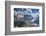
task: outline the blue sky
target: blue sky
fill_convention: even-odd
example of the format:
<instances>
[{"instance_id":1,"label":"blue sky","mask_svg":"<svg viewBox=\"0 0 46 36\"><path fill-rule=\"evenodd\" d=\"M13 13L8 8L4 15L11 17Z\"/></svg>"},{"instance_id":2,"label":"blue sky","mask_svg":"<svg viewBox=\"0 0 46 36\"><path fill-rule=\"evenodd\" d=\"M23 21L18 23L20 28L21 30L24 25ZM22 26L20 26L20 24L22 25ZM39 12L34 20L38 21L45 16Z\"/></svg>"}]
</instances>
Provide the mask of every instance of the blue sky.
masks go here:
<instances>
[{"instance_id":1,"label":"blue sky","mask_svg":"<svg viewBox=\"0 0 46 36\"><path fill-rule=\"evenodd\" d=\"M26 8L14 8L14 11L15 11L17 12L20 11L21 12L27 11L29 14L31 11L30 10L32 10L32 13L36 13L39 12L39 9L30 9L30 8L27 8L27 9ZM27 10L28 9L28 10Z\"/></svg>"},{"instance_id":2,"label":"blue sky","mask_svg":"<svg viewBox=\"0 0 46 36\"><path fill-rule=\"evenodd\" d=\"M32 11L32 13L36 13L39 12L39 9L31 9Z\"/></svg>"}]
</instances>

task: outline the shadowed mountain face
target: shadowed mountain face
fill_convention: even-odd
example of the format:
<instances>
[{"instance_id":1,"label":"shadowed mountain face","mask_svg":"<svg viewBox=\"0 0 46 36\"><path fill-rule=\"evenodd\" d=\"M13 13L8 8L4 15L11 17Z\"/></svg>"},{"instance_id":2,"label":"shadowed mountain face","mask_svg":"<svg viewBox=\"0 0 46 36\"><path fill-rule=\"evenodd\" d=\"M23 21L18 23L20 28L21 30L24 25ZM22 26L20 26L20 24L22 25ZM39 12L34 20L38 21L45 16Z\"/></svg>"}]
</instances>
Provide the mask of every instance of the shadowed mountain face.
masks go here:
<instances>
[{"instance_id":1,"label":"shadowed mountain face","mask_svg":"<svg viewBox=\"0 0 46 36\"><path fill-rule=\"evenodd\" d=\"M23 21L15 21L14 24L15 27L24 27L25 22Z\"/></svg>"},{"instance_id":2,"label":"shadowed mountain face","mask_svg":"<svg viewBox=\"0 0 46 36\"><path fill-rule=\"evenodd\" d=\"M27 8L14 8L14 27L38 27L39 25L39 9L35 9Z\"/></svg>"}]
</instances>

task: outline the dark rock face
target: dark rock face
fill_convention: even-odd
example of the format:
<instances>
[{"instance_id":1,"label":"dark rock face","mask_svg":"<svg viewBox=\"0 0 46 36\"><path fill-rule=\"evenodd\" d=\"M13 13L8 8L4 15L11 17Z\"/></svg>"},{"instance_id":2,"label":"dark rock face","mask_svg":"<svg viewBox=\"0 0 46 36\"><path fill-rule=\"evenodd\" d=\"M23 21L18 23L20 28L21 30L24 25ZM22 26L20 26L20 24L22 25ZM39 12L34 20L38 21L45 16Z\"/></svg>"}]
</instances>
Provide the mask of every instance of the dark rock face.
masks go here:
<instances>
[{"instance_id":1,"label":"dark rock face","mask_svg":"<svg viewBox=\"0 0 46 36\"><path fill-rule=\"evenodd\" d=\"M24 27L25 22L23 21L15 21L14 24L15 28L16 26L19 27Z\"/></svg>"},{"instance_id":2,"label":"dark rock face","mask_svg":"<svg viewBox=\"0 0 46 36\"><path fill-rule=\"evenodd\" d=\"M29 20L30 21L34 18L30 15L25 15L23 19L25 19L27 22Z\"/></svg>"}]
</instances>

